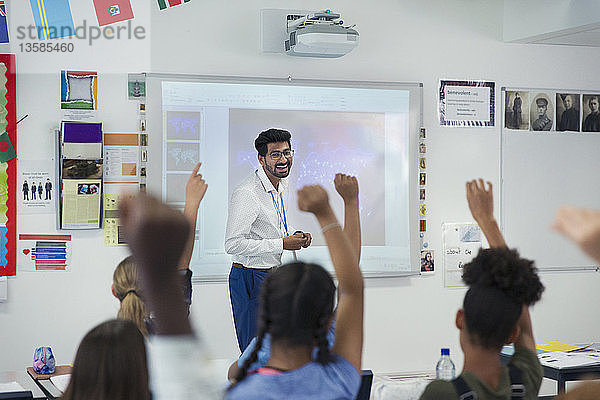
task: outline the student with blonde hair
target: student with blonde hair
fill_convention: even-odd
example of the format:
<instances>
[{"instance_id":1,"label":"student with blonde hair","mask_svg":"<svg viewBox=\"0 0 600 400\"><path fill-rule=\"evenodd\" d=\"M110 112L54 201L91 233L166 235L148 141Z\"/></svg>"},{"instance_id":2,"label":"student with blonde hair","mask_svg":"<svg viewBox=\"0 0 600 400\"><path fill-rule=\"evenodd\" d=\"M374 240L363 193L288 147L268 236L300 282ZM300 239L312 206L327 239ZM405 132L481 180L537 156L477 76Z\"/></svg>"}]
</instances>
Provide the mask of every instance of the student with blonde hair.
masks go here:
<instances>
[{"instance_id":1,"label":"student with blonde hair","mask_svg":"<svg viewBox=\"0 0 600 400\"><path fill-rule=\"evenodd\" d=\"M117 318L130 320L134 322L144 336L148 336L148 328L152 326L152 321L145 307L141 288L138 282L137 267L131 255L119 263L113 274L112 294L121 302ZM206 192L208 186L202 176L198 171L202 163L198 163L192 172L186 185L186 199L183 213L192 227L196 227L197 216L200 203ZM188 309L191 304L192 289L191 282L192 271L188 268L191 259L195 237L195 229L192 229L177 269L181 278L181 290L185 298Z\"/></svg>"},{"instance_id":2,"label":"student with blonde hair","mask_svg":"<svg viewBox=\"0 0 600 400\"><path fill-rule=\"evenodd\" d=\"M140 331L145 336L149 333L146 324L146 320L147 316L141 295L141 291L137 282L137 269L132 257L129 256L119 263L113 274L112 294L120 301L120 307L117 316L120 319L126 319L134 322Z\"/></svg>"}]
</instances>

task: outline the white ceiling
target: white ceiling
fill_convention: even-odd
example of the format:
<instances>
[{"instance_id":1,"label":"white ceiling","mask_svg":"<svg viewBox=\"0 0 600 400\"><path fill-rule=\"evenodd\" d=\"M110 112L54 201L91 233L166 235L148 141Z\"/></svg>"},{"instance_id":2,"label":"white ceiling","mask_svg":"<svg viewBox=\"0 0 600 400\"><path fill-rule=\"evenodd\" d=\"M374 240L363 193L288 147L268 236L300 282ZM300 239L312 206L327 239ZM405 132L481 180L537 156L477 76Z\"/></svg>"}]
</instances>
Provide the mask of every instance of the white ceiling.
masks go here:
<instances>
[{"instance_id":1,"label":"white ceiling","mask_svg":"<svg viewBox=\"0 0 600 400\"><path fill-rule=\"evenodd\" d=\"M586 46L600 47L600 1L596 0L504 0L503 38L505 42L520 43L554 44L559 45Z\"/></svg>"}]
</instances>

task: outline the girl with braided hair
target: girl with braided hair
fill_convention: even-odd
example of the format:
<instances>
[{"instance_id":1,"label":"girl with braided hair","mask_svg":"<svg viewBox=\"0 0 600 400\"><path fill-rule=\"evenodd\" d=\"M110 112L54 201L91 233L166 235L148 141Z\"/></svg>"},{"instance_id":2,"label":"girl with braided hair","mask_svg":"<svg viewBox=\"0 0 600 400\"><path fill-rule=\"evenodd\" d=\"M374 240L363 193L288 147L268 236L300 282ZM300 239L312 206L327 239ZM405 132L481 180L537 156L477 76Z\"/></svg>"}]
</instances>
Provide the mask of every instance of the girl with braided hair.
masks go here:
<instances>
[{"instance_id":1,"label":"girl with braided hair","mask_svg":"<svg viewBox=\"0 0 600 400\"><path fill-rule=\"evenodd\" d=\"M361 245L361 237L358 192L359 194L358 182L356 177L339 173L335 175L334 183L335 189L342 198L344 203L344 225L343 230L350 240L358 261L360 261ZM270 355L270 334L266 333L263 339L256 356L257 360L246 368L249 372L265 366L269 359ZM237 361L230 366L228 372L228 380L233 381L238 374L239 370L250 357L257 347L257 337L254 337ZM327 333L327 340L330 348L334 345L335 325L335 316ZM318 348L313 349L313 359L317 358Z\"/></svg>"},{"instance_id":2,"label":"girl with braided hair","mask_svg":"<svg viewBox=\"0 0 600 400\"><path fill-rule=\"evenodd\" d=\"M308 399L321 398L354 399L359 389L363 331L363 280L358 264L358 249L354 248L340 226L330 206L327 194L319 185L305 187L298 192L298 205L301 210L313 213L321 226L339 283L338 288L339 292L334 346L329 350L327 335L333 315L335 296L335 286L329 273L318 265L300 262L286 264L268 275L262 285L259 303L259 315L257 327L257 344L249 359L244 362L226 396L229 400L244 399ZM257 354L267 333L271 336L271 351L267 365L249 373L248 368L257 358ZM315 360L312 355L314 347L318 348Z\"/></svg>"}]
</instances>

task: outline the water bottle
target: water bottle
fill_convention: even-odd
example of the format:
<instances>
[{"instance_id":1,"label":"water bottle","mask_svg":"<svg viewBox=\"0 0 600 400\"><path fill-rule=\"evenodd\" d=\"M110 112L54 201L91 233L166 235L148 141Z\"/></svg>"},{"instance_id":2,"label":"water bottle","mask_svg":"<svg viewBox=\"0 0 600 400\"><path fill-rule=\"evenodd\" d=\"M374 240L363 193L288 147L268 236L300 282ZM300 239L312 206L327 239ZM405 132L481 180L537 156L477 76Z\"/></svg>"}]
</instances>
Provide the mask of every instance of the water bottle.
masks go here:
<instances>
[{"instance_id":1,"label":"water bottle","mask_svg":"<svg viewBox=\"0 0 600 400\"><path fill-rule=\"evenodd\" d=\"M447 348L441 348L441 357L437 363L436 368L436 378L439 379L449 381L455 379L455 366L453 362L450 358L450 350Z\"/></svg>"}]
</instances>

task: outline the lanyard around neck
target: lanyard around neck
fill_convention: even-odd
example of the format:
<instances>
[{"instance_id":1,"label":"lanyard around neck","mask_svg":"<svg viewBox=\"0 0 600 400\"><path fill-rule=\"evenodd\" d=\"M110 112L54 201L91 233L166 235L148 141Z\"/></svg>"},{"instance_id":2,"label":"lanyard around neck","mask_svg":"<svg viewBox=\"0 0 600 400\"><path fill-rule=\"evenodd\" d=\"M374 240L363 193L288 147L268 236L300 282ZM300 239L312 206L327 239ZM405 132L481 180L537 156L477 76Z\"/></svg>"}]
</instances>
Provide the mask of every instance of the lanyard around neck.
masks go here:
<instances>
[{"instance_id":1,"label":"lanyard around neck","mask_svg":"<svg viewBox=\"0 0 600 400\"><path fill-rule=\"evenodd\" d=\"M274 206L278 214L279 220L280 220L280 224L282 223L284 227L285 232L285 236L289 236L287 223L286 214L285 208L283 200L282 193L279 193L279 197L281 201L281 211L280 209L274 195L272 191L270 191L270 192Z\"/></svg>"}]
</instances>

